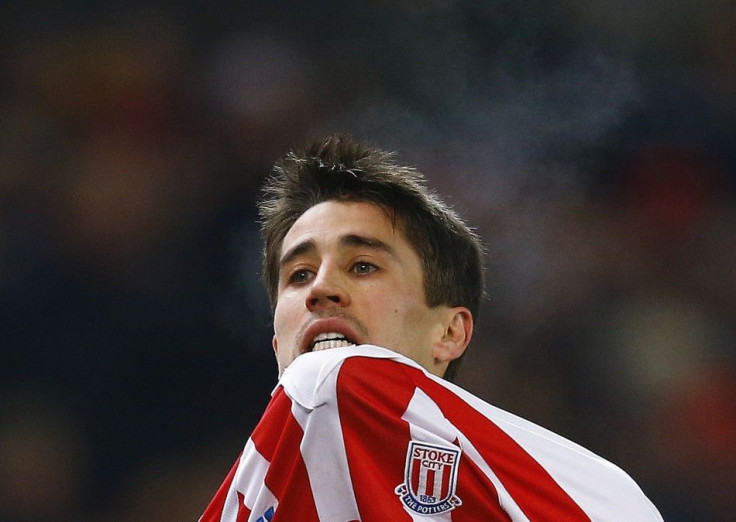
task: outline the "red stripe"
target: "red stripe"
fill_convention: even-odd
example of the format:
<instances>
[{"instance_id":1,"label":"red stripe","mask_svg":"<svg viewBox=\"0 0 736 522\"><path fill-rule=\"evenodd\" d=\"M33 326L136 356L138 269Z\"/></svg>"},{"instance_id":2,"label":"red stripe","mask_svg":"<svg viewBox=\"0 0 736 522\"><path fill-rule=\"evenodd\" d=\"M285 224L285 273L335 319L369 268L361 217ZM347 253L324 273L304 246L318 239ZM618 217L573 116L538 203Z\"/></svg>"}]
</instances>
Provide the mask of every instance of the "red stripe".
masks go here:
<instances>
[{"instance_id":1,"label":"red stripe","mask_svg":"<svg viewBox=\"0 0 736 522\"><path fill-rule=\"evenodd\" d=\"M405 482L404 474L407 450L410 439L409 425L400 418L413 394L414 386L407 386L403 373L374 371L377 362L373 359L355 357L344 361L337 380L337 390L338 408L352 484L361 520L385 520L389 514L392 521L411 520L394 489Z\"/></svg>"},{"instance_id":2,"label":"red stripe","mask_svg":"<svg viewBox=\"0 0 736 522\"><path fill-rule=\"evenodd\" d=\"M419 370L409 369L413 372L415 381L441 409L450 422L459 427L481 454L530 521L564 520L569 521L589 521L590 519L583 511L538 462L507 434L489 419L477 411L457 396L426 377Z\"/></svg>"},{"instance_id":3,"label":"red stripe","mask_svg":"<svg viewBox=\"0 0 736 522\"><path fill-rule=\"evenodd\" d=\"M449 491L450 481L450 466L442 466L441 471L441 482L442 480L441 489L441 497L444 498L448 495Z\"/></svg>"},{"instance_id":4,"label":"red stripe","mask_svg":"<svg viewBox=\"0 0 736 522\"><path fill-rule=\"evenodd\" d=\"M425 492L424 494L430 496L434 494L434 486L436 478L436 474L435 470L427 470L426 477Z\"/></svg>"},{"instance_id":5,"label":"red stripe","mask_svg":"<svg viewBox=\"0 0 736 522\"><path fill-rule=\"evenodd\" d=\"M269 462L273 460L280 435L284 428L285 421L291 416L291 401L285 393L283 388L279 388L270 401L261 419L252 434L251 437L259 453Z\"/></svg>"},{"instance_id":6,"label":"red stripe","mask_svg":"<svg viewBox=\"0 0 736 522\"><path fill-rule=\"evenodd\" d=\"M590 521L586 514L537 461L506 433L490 420L447 389L425 376L421 371L387 360L354 357L345 361L338 380L338 394L340 411L351 472L356 483L356 496L381 495L388 486L402 471L409 439L408 428L400 419L417 385L437 404L449 421L459 428L478 450L523 512L532 521L564 520L569 521ZM463 453L458 471L457 494L464 506L453 511L453 521L468 520L510 520L498 505L496 489L475 464ZM384 478L382 486L377 480L362 485L353 469L366 469L365 461L374 464L375 472L385 477L392 475L392 479ZM376 433L373 443L365 440L365 433ZM465 517L475 510L475 518ZM402 476L396 484L404 481Z\"/></svg>"},{"instance_id":7,"label":"red stripe","mask_svg":"<svg viewBox=\"0 0 736 522\"><path fill-rule=\"evenodd\" d=\"M301 522L319 522L307 471L300 450L300 444L303 437L303 430L291 413L291 400L280 388L272 399L261 421L254 431L252 438L258 450L270 463L264 482L279 502L272 522L299 520Z\"/></svg>"},{"instance_id":8,"label":"red stripe","mask_svg":"<svg viewBox=\"0 0 736 522\"><path fill-rule=\"evenodd\" d=\"M391 361L368 358L352 358L345 361L338 379L338 403L349 464L362 520L384 520L387 513L391 513L392 520L409 520L398 496L390 494L396 486L404 482L404 465L410 439L409 425L401 419L414 393L416 376L411 368ZM482 472L463 453L458 470L457 494L463 505L451 511L453 522L509 522L510 518L499 505L496 490ZM377 509L371 510L373 501L377 502ZM412 478L417 485L418 475Z\"/></svg>"},{"instance_id":9,"label":"red stripe","mask_svg":"<svg viewBox=\"0 0 736 522\"><path fill-rule=\"evenodd\" d=\"M472 460L463 453L460 463L456 492L456 496L461 499L463 505L452 511L452 522L476 522L481 520L491 522L511 522L511 518L499 504L497 492L492 484Z\"/></svg>"},{"instance_id":10,"label":"red stripe","mask_svg":"<svg viewBox=\"0 0 736 522\"><path fill-rule=\"evenodd\" d=\"M417 493L421 493L419 490L419 483L420 471L421 467L415 462L411 469L412 474L411 479L410 486L409 484L408 488L413 490L412 485L416 485Z\"/></svg>"},{"instance_id":11,"label":"red stripe","mask_svg":"<svg viewBox=\"0 0 736 522\"><path fill-rule=\"evenodd\" d=\"M240 456L234 464L228 474L210 502L200 520L200 522L220 522L222 515L227 494L234 478L240 460Z\"/></svg>"},{"instance_id":12,"label":"red stripe","mask_svg":"<svg viewBox=\"0 0 736 522\"><path fill-rule=\"evenodd\" d=\"M244 501L244 496L242 492L237 492L238 504L238 510L236 520L236 522L247 522L249 517L251 513L250 509L247 508Z\"/></svg>"},{"instance_id":13,"label":"red stripe","mask_svg":"<svg viewBox=\"0 0 736 522\"><path fill-rule=\"evenodd\" d=\"M279 390L269 403L260 422L256 427L252 435L253 440L259 453L268 461L272 460L276 447L277 435L282 429L283 421L277 421L290 415L290 402L283 392L283 390ZM232 483L240 461L239 457L211 501L202 517L200 522L220 522L228 492ZM238 505L237 522L246 521L250 514L250 510L244 505L244 493L237 491Z\"/></svg>"}]
</instances>

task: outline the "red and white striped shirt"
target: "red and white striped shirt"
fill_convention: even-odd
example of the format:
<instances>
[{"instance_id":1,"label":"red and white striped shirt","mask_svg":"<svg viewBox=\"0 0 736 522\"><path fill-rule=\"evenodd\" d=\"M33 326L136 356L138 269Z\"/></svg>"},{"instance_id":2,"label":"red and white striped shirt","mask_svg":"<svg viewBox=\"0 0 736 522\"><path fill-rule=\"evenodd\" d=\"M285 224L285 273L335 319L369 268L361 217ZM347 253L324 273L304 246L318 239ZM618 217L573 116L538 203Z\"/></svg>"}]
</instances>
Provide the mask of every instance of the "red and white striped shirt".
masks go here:
<instances>
[{"instance_id":1,"label":"red and white striped shirt","mask_svg":"<svg viewBox=\"0 0 736 522\"><path fill-rule=\"evenodd\" d=\"M409 359L385 349L367 345L302 354L285 371L262 418L231 471L199 522L366 521L467 521L662 521L659 512L623 470L580 446L534 424L495 407L456 386L430 374Z\"/></svg>"}]
</instances>

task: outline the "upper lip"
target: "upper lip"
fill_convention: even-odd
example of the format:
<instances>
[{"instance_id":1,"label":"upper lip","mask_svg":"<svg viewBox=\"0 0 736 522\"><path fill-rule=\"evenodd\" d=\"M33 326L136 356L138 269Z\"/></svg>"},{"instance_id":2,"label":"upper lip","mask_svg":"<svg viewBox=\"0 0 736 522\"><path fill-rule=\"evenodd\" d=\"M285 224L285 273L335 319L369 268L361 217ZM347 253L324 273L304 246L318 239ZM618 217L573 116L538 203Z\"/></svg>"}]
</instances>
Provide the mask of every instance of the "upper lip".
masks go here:
<instances>
[{"instance_id":1,"label":"upper lip","mask_svg":"<svg viewBox=\"0 0 736 522\"><path fill-rule=\"evenodd\" d=\"M357 344L362 344L360 337L356 329L346 319L339 317L330 317L326 318L317 319L310 323L303 332L300 344L300 353L304 353L312 350L312 343L315 337L322 333L328 333L332 332L342 334L349 340Z\"/></svg>"}]
</instances>

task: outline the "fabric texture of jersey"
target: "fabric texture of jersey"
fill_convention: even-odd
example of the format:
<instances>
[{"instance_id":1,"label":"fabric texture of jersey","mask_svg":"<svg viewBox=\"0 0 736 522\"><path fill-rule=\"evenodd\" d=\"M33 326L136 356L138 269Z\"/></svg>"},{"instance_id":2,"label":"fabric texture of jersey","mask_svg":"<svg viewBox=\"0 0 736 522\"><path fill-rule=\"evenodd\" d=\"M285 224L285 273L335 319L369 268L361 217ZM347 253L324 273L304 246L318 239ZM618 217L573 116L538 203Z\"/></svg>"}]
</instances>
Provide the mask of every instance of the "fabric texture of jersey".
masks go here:
<instances>
[{"instance_id":1,"label":"fabric texture of jersey","mask_svg":"<svg viewBox=\"0 0 736 522\"><path fill-rule=\"evenodd\" d=\"M491 405L460 388L430 374L409 359L383 348L367 345L302 354L285 371L262 418L244 449L199 522L370 521L570 521L662 521L658 511L626 473L601 457L545 429Z\"/></svg>"}]
</instances>

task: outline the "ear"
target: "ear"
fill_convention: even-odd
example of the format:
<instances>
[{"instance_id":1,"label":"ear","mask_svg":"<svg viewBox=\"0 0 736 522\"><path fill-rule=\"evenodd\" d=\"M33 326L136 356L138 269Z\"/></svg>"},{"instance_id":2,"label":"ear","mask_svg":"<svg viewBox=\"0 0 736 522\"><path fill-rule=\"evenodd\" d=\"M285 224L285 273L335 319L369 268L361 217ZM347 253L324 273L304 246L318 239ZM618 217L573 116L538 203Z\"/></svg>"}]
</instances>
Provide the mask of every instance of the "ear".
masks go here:
<instances>
[{"instance_id":1,"label":"ear","mask_svg":"<svg viewBox=\"0 0 736 522\"><path fill-rule=\"evenodd\" d=\"M472 314L467 307L453 307L447 309L446 320L444 324L444 336L434 344L432 354L436 362L449 364L452 360L456 359L464 353L472 337L473 329L473 319Z\"/></svg>"}]
</instances>

